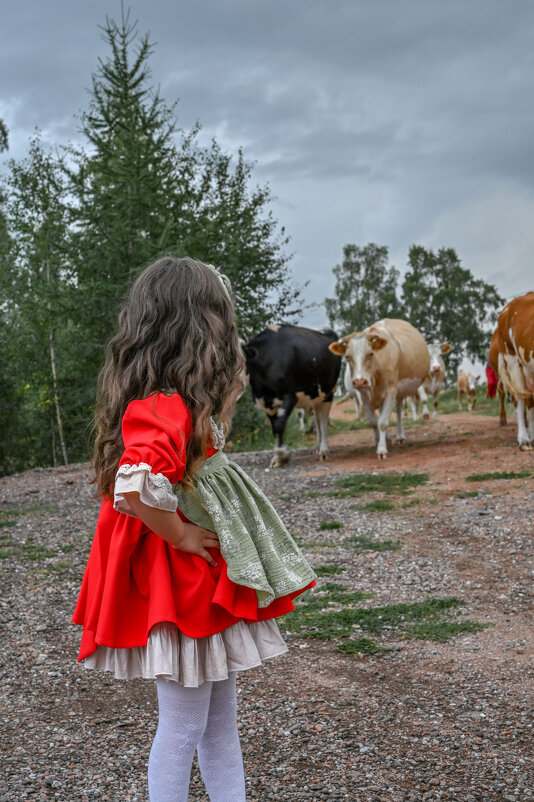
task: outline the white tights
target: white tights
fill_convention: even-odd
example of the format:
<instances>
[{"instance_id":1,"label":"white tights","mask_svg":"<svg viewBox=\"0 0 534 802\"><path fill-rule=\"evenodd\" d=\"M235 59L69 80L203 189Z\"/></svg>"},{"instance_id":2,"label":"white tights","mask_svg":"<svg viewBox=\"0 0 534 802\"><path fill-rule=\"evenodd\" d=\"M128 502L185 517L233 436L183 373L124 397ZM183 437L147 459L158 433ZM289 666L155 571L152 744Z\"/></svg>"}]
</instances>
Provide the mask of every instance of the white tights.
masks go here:
<instances>
[{"instance_id":1,"label":"white tights","mask_svg":"<svg viewBox=\"0 0 534 802\"><path fill-rule=\"evenodd\" d=\"M151 802L187 802L191 770L194 754L197 749L200 769L211 802L246 802L244 772L237 723L236 674L231 672L227 680L204 683L197 688L186 688L176 682L157 679L157 687L159 710L159 723L150 754L148 769L149 797Z\"/></svg>"}]
</instances>

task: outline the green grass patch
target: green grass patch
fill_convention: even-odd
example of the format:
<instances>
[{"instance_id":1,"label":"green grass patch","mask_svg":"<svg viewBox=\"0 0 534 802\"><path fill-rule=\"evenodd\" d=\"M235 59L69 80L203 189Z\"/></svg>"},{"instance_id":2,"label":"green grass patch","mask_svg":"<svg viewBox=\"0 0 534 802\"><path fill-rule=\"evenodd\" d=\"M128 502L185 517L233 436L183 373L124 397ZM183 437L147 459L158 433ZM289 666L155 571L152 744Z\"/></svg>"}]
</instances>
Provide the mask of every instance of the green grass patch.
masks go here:
<instances>
[{"instance_id":1,"label":"green grass patch","mask_svg":"<svg viewBox=\"0 0 534 802\"><path fill-rule=\"evenodd\" d=\"M421 499L417 498L413 498L403 502L400 506L403 508L408 508L416 506L420 504L421 503Z\"/></svg>"},{"instance_id":2,"label":"green grass patch","mask_svg":"<svg viewBox=\"0 0 534 802\"><path fill-rule=\"evenodd\" d=\"M387 499L378 499L359 506L361 510L372 512L390 511L394 509L395 505Z\"/></svg>"},{"instance_id":3,"label":"green grass patch","mask_svg":"<svg viewBox=\"0 0 534 802\"><path fill-rule=\"evenodd\" d=\"M0 512L0 516L22 516L34 514L42 514L54 512L58 512L60 508L56 505L35 505L23 508L3 510Z\"/></svg>"},{"instance_id":4,"label":"green grass patch","mask_svg":"<svg viewBox=\"0 0 534 802\"><path fill-rule=\"evenodd\" d=\"M73 544L67 544L60 546L60 550L64 553L69 553L75 549L77 547Z\"/></svg>"},{"instance_id":5,"label":"green grass patch","mask_svg":"<svg viewBox=\"0 0 534 802\"><path fill-rule=\"evenodd\" d=\"M0 549L0 559L7 559L11 557L16 555L17 553L16 549L10 548L6 548L8 549Z\"/></svg>"},{"instance_id":6,"label":"green grass patch","mask_svg":"<svg viewBox=\"0 0 534 802\"><path fill-rule=\"evenodd\" d=\"M0 519L0 527L11 527L16 525L16 521L12 520L5 520Z\"/></svg>"},{"instance_id":7,"label":"green grass patch","mask_svg":"<svg viewBox=\"0 0 534 802\"><path fill-rule=\"evenodd\" d=\"M410 473L366 473L356 474L338 479L334 484L341 489L323 492L310 493L309 497L326 496L343 498L348 497L358 497L366 493L383 493L399 495L405 495L412 492L412 488L425 484L429 481L429 475L425 473Z\"/></svg>"},{"instance_id":8,"label":"green grass patch","mask_svg":"<svg viewBox=\"0 0 534 802\"><path fill-rule=\"evenodd\" d=\"M56 556L56 553L49 550L45 547L39 544L31 542L27 542L22 545L23 558L31 561L45 559Z\"/></svg>"},{"instance_id":9,"label":"green grass patch","mask_svg":"<svg viewBox=\"0 0 534 802\"><path fill-rule=\"evenodd\" d=\"M469 491L465 492L456 493L455 498L463 499L467 498L478 497L480 492L476 491Z\"/></svg>"},{"instance_id":10,"label":"green grass patch","mask_svg":"<svg viewBox=\"0 0 534 802\"><path fill-rule=\"evenodd\" d=\"M387 647L380 645L368 638L363 637L355 640L346 640L337 645L336 650L343 653L354 654L360 653L373 655L378 654L382 654L388 651Z\"/></svg>"},{"instance_id":11,"label":"green grass patch","mask_svg":"<svg viewBox=\"0 0 534 802\"><path fill-rule=\"evenodd\" d=\"M318 566L313 569L318 577L327 576L332 576L341 573L343 570L343 568L339 566L331 564L331 565Z\"/></svg>"},{"instance_id":12,"label":"green grass patch","mask_svg":"<svg viewBox=\"0 0 534 802\"><path fill-rule=\"evenodd\" d=\"M398 541L387 540L381 541L366 537L367 536L354 535L346 540L345 543L354 547L358 551L374 551L378 552L398 550L402 548L402 543Z\"/></svg>"},{"instance_id":13,"label":"green grass patch","mask_svg":"<svg viewBox=\"0 0 534 802\"><path fill-rule=\"evenodd\" d=\"M464 603L456 598L428 598L420 602L406 602L376 607L364 608L357 606L363 598L369 598L369 594L358 592L347 592L345 586L329 583L315 591L309 591L296 601L296 609L283 618L283 626L288 630L305 639L340 640L346 643L341 650L347 652L367 652L357 646L358 642L353 636L359 629L376 636L393 632L397 638L409 639L413 638L443 642L460 633L480 631L489 625L467 619L459 620L459 607ZM381 649L387 648L378 644L374 644Z\"/></svg>"},{"instance_id":14,"label":"green grass patch","mask_svg":"<svg viewBox=\"0 0 534 802\"><path fill-rule=\"evenodd\" d=\"M341 522L333 520L334 521L321 521L318 528L320 532L321 531L333 530L342 528L343 524Z\"/></svg>"},{"instance_id":15,"label":"green grass patch","mask_svg":"<svg viewBox=\"0 0 534 802\"><path fill-rule=\"evenodd\" d=\"M69 568L71 564L68 562L62 561L58 561L60 562L53 563L48 566L48 570L60 572Z\"/></svg>"},{"instance_id":16,"label":"green grass patch","mask_svg":"<svg viewBox=\"0 0 534 802\"><path fill-rule=\"evenodd\" d=\"M530 470L525 470L521 471L513 471L493 472L477 474L472 474L466 477L465 476L465 481L473 482L478 481L484 481L508 479L513 479L528 478L532 475Z\"/></svg>"},{"instance_id":17,"label":"green grass patch","mask_svg":"<svg viewBox=\"0 0 534 802\"><path fill-rule=\"evenodd\" d=\"M425 640L430 640L440 642L444 642L458 634L465 633L472 633L480 631L488 627L489 625L467 619L468 620L449 622L451 621L435 621L423 622L415 625L411 631L405 634L405 638L415 638Z\"/></svg>"}]
</instances>

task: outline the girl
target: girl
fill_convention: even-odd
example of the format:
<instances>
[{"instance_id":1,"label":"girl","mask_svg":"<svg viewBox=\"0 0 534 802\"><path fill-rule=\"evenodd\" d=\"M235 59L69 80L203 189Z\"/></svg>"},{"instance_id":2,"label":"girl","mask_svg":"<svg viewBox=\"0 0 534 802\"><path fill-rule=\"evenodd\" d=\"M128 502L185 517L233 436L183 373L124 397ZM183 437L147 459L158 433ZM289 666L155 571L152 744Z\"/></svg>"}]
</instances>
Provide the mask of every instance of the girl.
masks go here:
<instances>
[{"instance_id":1,"label":"girl","mask_svg":"<svg viewBox=\"0 0 534 802\"><path fill-rule=\"evenodd\" d=\"M148 762L150 802L186 802L194 750L211 802L242 802L245 798L245 782L236 721L236 673L287 651L274 619L293 609L292 599L315 582L313 572L264 495L237 465L229 463L222 449L232 410L243 388L244 362L236 330L228 280L213 268L193 259L162 258L146 269L132 287L128 303L120 315L118 332L111 341L99 384L94 462L98 492L103 499L95 536L73 618L83 629L79 658L87 667L112 671L117 678L156 678L160 719Z\"/></svg>"}]
</instances>

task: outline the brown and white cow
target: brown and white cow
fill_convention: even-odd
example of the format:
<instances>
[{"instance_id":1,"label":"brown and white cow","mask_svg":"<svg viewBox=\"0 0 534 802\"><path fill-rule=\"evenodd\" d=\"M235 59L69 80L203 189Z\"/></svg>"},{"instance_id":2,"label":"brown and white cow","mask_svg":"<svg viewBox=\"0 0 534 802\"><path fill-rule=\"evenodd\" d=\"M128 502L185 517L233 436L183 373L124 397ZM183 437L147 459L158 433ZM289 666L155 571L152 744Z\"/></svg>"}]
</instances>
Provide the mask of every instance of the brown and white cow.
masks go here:
<instances>
[{"instance_id":1,"label":"brown and white cow","mask_svg":"<svg viewBox=\"0 0 534 802\"><path fill-rule=\"evenodd\" d=\"M473 376L468 370L463 370L458 373L457 384L458 401L460 410L462 410L462 405L463 395L466 398L468 411L472 411L475 407L477 398L476 389L480 376Z\"/></svg>"},{"instance_id":2,"label":"brown and white cow","mask_svg":"<svg viewBox=\"0 0 534 802\"><path fill-rule=\"evenodd\" d=\"M377 443L377 456L384 459L387 454L387 430L391 413L396 404L397 418L397 441L402 442L405 438L402 422L402 401L415 393L429 372L430 362L428 349L421 333L406 321L398 319L383 319L360 332L355 332L328 346L333 353L346 356L352 376L352 386L359 391L366 416L375 430Z\"/></svg>"},{"instance_id":3,"label":"brown and white cow","mask_svg":"<svg viewBox=\"0 0 534 802\"><path fill-rule=\"evenodd\" d=\"M452 348L448 342L442 343L433 343L428 345L428 349L430 358L430 368L429 373L425 380L418 390L417 396L410 398L413 419L417 421L417 403L419 399L422 403L422 416L427 419L430 418L428 406L428 397L432 395L433 401L433 409L432 418L437 420L438 416L437 412L439 396L444 382L446 370L442 355L449 353Z\"/></svg>"},{"instance_id":4,"label":"brown and white cow","mask_svg":"<svg viewBox=\"0 0 534 802\"><path fill-rule=\"evenodd\" d=\"M494 348L498 353L498 376L504 392L510 393L517 403L518 445L521 450L531 450L534 446L534 292L530 292L511 301L503 310L499 316Z\"/></svg>"}]
</instances>

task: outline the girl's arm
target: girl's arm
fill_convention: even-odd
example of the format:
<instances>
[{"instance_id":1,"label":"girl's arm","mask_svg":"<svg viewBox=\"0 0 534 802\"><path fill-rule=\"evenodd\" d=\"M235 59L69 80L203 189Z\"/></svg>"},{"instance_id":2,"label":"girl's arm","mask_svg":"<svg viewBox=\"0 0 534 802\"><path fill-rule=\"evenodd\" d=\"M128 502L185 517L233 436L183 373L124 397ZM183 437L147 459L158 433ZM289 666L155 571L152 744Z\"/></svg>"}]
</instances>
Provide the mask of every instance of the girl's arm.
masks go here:
<instances>
[{"instance_id":1,"label":"girl's arm","mask_svg":"<svg viewBox=\"0 0 534 802\"><path fill-rule=\"evenodd\" d=\"M148 528L175 548L181 550L201 556L211 565L215 567L217 564L206 548L220 548L217 534L194 524L182 521L177 513L158 509L147 505L142 502L138 492L133 491L122 494L137 517L139 517Z\"/></svg>"}]
</instances>

